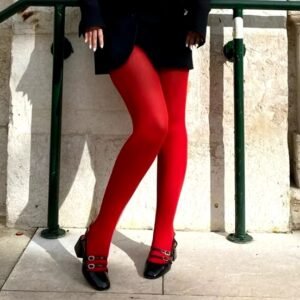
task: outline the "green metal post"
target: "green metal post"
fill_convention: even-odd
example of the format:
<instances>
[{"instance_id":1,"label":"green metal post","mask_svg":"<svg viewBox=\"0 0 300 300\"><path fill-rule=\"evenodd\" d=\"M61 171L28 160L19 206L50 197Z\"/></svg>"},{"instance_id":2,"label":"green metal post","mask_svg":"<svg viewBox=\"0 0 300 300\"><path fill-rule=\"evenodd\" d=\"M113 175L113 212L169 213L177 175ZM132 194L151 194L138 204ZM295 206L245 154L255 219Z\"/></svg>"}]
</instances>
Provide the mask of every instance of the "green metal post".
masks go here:
<instances>
[{"instance_id":1,"label":"green metal post","mask_svg":"<svg viewBox=\"0 0 300 300\"><path fill-rule=\"evenodd\" d=\"M53 65L52 88L52 98L51 121L50 153L49 185L48 196L48 228L42 231L41 234L44 238L51 239L57 238L65 235L65 230L59 228L58 220L59 210L59 182L60 160L61 129L62 103L63 79L63 57L64 51L63 47L64 43L65 8L65 4L59 4L55 6L54 34L53 51Z\"/></svg>"},{"instance_id":2,"label":"green metal post","mask_svg":"<svg viewBox=\"0 0 300 300\"><path fill-rule=\"evenodd\" d=\"M243 9L234 9L234 49L233 53L234 57L234 112L235 134L235 233L228 235L227 239L233 242L240 243L245 243L251 241L252 237L246 233L245 228L245 161L244 138L244 86L243 79L244 81L243 62L244 53L243 34Z\"/></svg>"}]
</instances>

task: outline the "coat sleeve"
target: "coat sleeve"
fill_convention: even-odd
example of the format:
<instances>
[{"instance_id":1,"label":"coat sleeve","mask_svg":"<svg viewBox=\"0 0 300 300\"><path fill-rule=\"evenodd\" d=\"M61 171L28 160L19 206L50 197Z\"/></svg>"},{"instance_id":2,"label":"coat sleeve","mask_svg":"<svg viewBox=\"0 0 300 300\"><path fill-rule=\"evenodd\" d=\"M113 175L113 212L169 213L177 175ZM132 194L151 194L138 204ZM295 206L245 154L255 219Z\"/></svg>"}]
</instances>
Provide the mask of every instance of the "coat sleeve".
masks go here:
<instances>
[{"instance_id":1,"label":"coat sleeve","mask_svg":"<svg viewBox=\"0 0 300 300\"><path fill-rule=\"evenodd\" d=\"M200 46L204 44L205 43L206 35L206 31L208 20L208 16L211 9L210 4L210 0L186 0L186 7L188 11L187 17L188 19L188 30L189 30L200 33L201 34L203 39L201 44Z\"/></svg>"},{"instance_id":2,"label":"coat sleeve","mask_svg":"<svg viewBox=\"0 0 300 300\"><path fill-rule=\"evenodd\" d=\"M78 34L79 32L79 37L84 34L89 27L97 27L106 28L105 23L103 18L101 4L101 0L80 0L79 5L81 13L81 19L79 23Z\"/></svg>"}]
</instances>

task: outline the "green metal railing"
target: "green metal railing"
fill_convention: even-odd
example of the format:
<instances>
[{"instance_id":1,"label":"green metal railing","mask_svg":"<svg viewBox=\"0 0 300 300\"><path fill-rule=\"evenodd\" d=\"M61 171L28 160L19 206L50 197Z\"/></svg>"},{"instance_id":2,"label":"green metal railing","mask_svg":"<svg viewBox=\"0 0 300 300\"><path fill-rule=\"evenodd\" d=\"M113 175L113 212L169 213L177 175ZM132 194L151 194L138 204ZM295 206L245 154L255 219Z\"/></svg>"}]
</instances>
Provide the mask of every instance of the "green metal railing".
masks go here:
<instances>
[{"instance_id":1,"label":"green metal railing","mask_svg":"<svg viewBox=\"0 0 300 300\"><path fill-rule=\"evenodd\" d=\"M211 8L233 9L234 29L234 40L224 45L224 53L226 57L234 63L234 96L235 140L235 232L227 236L228 240L239 243L243 243L251 241L252 237L246 233L245 194L245 161L244 138L244 92L243 57L245 52L245 48L243 42L243 9L250 9L279 10L300 10L300 1L291 1L279 0L275 1L261 0L211 0ZM64 235L65 231L59 227L58 217L59 213L59 182L60 160L61 125L62 103L63 79L64 39L65 7L70 6L79 6L79 0L19 0L7 8L0 12L0 23L17 13L28 6L49 6L54 7L54 27L53 60L52 97L51 128L50 159L48 200L48 228L42 231L41 235L46 238L56 238Z\"/></svg>"}]
</instances>

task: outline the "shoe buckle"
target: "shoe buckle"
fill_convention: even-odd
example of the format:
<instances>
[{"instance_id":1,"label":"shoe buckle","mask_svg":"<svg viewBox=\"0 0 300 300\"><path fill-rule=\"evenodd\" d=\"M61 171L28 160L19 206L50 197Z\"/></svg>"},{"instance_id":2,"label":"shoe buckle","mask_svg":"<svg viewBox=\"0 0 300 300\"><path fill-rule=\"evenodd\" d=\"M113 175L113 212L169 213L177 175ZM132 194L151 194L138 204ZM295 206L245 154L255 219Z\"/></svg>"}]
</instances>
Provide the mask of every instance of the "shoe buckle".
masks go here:
<instances>
[{"instance_id":1,"label":"shoe buckle","mask_svg":"<svg viewBox=\"0 0 300 300\"><path fill-rule=\"evenodd\" d=\"M95 264L88 264L87 266L89 267L87 268L91 270L95 268Z\"/></svg>"},{"instance_id":2,"label":"shoe buckle","mask_svg":"<svg viewBox=\"0 0 300 300\"><path fill-rule=\"evenodd\" d=\"M89 257L88 255L88 260L91 261L95 260L95 256L90 255Z\"/></svg>"},{"instance_id":3,"label":"shoe buckle","mask_svg":"<svg viewBox=\"0 0 300 300\"><path fill-rule=\"evenodd\" d=\"M163 250L161 252L166 255L169 256L171 255L171 251Z\"/></svg>"}]
</instances>

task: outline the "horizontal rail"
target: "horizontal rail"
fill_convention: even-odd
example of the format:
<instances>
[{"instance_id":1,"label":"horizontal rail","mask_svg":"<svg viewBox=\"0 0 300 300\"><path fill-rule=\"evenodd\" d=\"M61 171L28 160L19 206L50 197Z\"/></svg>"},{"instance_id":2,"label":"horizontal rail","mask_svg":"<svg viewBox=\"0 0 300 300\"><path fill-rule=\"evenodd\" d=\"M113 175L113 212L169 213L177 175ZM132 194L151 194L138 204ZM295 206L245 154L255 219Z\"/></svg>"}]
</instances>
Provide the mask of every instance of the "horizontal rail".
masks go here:
<instances>
[{"instance_id":1,"label":"horizontal rail","mask_svg":"<svg viewBox=\"0 0 300 300\"><path fill-rule=\"evenodd\" d=\"M254 9L275 10L300 10L300 1L278 0L211 0L211 4L212 8L236 9Z\"/></svg>"},{"instance_id":2,"label":"horizontal rail","mask_svg":"<svg viewBox=\"0 0 300 300\"><path fill-rule=\"evenodd\" d=\"M277 0L211 0L211 8L230 9L253 9L276 10L300 10L300 1ZM17 13L23 9L29 6L54 6L60 4L67 6L79 6L79 0L19 0L0 12L0 23Z\"/></svg>"}]
</instances>

